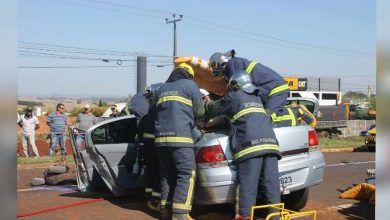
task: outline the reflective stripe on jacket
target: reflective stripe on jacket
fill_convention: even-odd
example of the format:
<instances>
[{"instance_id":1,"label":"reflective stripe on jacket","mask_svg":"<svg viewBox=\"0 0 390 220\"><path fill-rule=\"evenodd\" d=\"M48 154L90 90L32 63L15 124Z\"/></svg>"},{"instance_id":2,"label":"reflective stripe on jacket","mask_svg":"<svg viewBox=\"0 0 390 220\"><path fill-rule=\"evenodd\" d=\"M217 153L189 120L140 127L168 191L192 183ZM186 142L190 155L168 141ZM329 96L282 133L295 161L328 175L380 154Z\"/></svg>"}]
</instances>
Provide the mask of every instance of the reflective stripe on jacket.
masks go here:
<instances>
[{"instance_id":1,"label":"reflective stripe on jacket","mask_svg":"<svg viewBox=\"0 0 390 220\"><path fill-rule=\"evenodd\" d=\"M176 81L164 83L156 93L156 107L155 130L155 146L189 147L193 147L193 140L191 134L191 129L195 126L194 121L196 114L193 110L199 108L200 104L204 113L203 103L201 99L201 95L198 87L193 80L185 79L181 79Z\"/></svg>"},{"instance_id":2,"label":"reflective stripe on jacket","mask_svg":"<svg viewBox=\"0 0 390 220\"><path fill-rule=\"evenodd\" d=\"M257 96L246 93L240 90L236 91L230 92L224 97L220 99L220 104L221 114L227 115L231 118L230 145L233 151L235 160L239 162L248 158L260 155L269 154L274 154L280 157L278 142L270 122L270 118L266 113L260 100Z\"/></svg>"},{"instance_id":3,"label":"reflective stripe on jacket","mask_svg":"<svg viewBox=\"0 0 390 220\"><path fill-rule=\"evenodd\" d=\"M240 71L245 70L251 75L252 81L255 86L259 86L266 90L269 97L270 96L282 92L289 92L288 84L278 73L271 69L261 64L254 61L250 61L246 59L238 57L234 57L229 60L226 66L225 73L228 78L234 73Z\"/></svg>"}]
</instances>

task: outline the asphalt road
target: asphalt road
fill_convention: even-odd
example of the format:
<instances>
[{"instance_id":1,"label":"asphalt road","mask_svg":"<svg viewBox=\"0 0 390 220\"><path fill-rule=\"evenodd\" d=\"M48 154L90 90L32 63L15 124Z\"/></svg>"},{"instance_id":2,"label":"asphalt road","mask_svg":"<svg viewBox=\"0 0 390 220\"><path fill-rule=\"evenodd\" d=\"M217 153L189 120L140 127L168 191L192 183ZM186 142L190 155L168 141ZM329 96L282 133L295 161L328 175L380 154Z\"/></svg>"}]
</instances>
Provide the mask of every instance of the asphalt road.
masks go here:
<instances>
[{"instance_id":1,"label":"asphalt road","mask_svg":"<svg viewBox=\"0 0 390 220\"><path fill-rule=\"evenodd\" d=\"M88 193L82 193L73 190L63 191L53 191L41 190L31 191L29 184L32 178L41 176L42 172L46 169L48 165L26 165L18 167L17 192L17 214L28 213L43 210L50 208L78 202L83 202L98 198L105 198L105 200L49 212L47 212L29 217L25 217L22 219L154 219L158 217L158 214L146 208L144 199L140 196L136 196L121 198L113 198L110 192ZM323 183L310 189L310 194L309 201L304 210L316 210L318 215L316 219L374 219L374 207L365 201L348 200L339 198L340 192L357 184L364 182L366 175L366 170L375 168L375 153L363 152L355 153L325 153L326 166L324 179ZM211 206L204 208L198 209L194 215L198 219L229 219L233 213L233 207L224 205L222 206Z\"/></svg>"}]
</instances>

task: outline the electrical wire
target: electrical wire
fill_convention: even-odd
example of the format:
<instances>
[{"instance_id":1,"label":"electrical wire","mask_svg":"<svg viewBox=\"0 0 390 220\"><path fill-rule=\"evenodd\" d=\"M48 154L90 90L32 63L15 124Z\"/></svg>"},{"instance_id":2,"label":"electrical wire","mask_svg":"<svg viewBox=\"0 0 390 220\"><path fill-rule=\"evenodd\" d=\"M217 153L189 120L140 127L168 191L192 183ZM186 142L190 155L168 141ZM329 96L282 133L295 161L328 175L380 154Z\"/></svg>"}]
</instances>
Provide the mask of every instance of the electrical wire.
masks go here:
<instances>
[{"instance_id":1,"label":"electrical wire","mask_svg":"<svg viewBox=\"0 0 390 220\"><path fill-rule=\"evenodd\" d=\"M22 47L37 47L41 49L45 49L60 50L72 49L78 51L85 51L91 53L95 53L97 54L101 52L104 53L110 53L109 55L111 55L111 53L119 55L123 56L128 55L143 55L149 57L153 57L172 58L173 56L166 55L152 54L136 52L129 52L113 50L108 50L98 49L79 47L69 46L54 44L41 43L25 41L19 41L19 45Z\"/></svg>"},{"instance_id":2,"label":"electrical wire","mask_svg":"<svg viewBox=\"0 0 390 220\"><path fill-rule=\"evenodd\" d=\"M354 57L358 57L371 58L375 56L375 54L362 51L342 49L329 47L313 44L283 39L281 38L257 33L224 25L200 19L193 16L183 15L187 18L194 21L211 26L226 29L230 31L234 30L235 31L240 33L244 33L275 41L277 41L289 44L293 44L309 48L314 48L320 50L338 54L338 55L342 55L339 53L344 53L344 55L354 55ZM85 0L87 1L100 4L113 6L115 7L131 9L152 12L150 13L167 14L178 14L172 12L164 11L143 7L128 5L121 4L98 0ZM281 46L280 44L276 44L271 42L258 41L258 42L267 43L271 45L277 46ZM289 47L296 49L305 49L303 48ZM93 7L93 5L83 5L89 7ZM286 44L282 46L287 47ZM57 2L63 2L62 0Z\"/></svg>"},{"instance_id":3,"label":"electrical wire","mask_svg":"<svg viewBox=\"0 0 390 220\"><path fill-rule=\"evenodd\" d=\"M235 37L242 39L244 38L249 40L254 41L265 44L294 49L307 51L314 52L318 52L330 54L334 54L344 56L360 58L366 58L375 59L375 57L359 55L354 55L340 52L322 51L318 49L312 48L304 48L296 46L285 45L283 44L277 43L261 40L244 35L237 34L231 33L224 31L216 30L214 29L201 26L191 23L184 21L187 25L197 28L203 29L214 32L219 33L230 36Z\"/></svg>"}]
</instances>

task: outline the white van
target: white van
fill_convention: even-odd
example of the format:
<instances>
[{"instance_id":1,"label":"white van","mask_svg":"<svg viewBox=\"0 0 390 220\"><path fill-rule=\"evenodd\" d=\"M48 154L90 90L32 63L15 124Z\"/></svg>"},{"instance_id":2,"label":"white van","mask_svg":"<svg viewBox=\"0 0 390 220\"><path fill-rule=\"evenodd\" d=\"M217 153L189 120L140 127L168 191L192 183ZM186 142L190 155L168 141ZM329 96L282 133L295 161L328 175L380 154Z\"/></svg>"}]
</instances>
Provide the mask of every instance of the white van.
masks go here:
<instances>
[{"instance_id":1,"label":"white van","mask_svg":"<svg viewBox=\"0 0 390 220\"><path fill-rule=\"evenodd\" d=\"M305 98L309 98L314 99L318 101L320 106L333 106L337 105L341 103L341 99L342 97L341 92L337 91L290 91L290 93L289 97L292 98L296 98L300 97Z\"/></svg>"}]
</instances>

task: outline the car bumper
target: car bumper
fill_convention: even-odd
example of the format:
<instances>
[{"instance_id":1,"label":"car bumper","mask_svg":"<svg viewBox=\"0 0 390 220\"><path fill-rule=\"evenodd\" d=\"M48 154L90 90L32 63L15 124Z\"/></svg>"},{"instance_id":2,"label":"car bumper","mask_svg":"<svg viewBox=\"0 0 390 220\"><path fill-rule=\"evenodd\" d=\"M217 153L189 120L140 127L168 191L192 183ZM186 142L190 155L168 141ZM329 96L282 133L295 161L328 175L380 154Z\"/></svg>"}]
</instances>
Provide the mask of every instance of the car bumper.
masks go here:
<instances>
[{"instance_id":1,"label":"car bumper","mask_svg":"<svg viewBox=\"0 0 390 220\"><path fill-rule=\"evenodd\" d=\"M214 168L198 168L197 176L197 183L195 188L194 203L196 205L205 205L227 203L234 203L235 199L235 193L236 173L235 166L225 166ZM323 175L325 164L323 155L319 149L315 150L315 151L292 156L284 157L279 163L279 176L290 176L294 179L292 185L281 186L281 191L285 194L319 184L323 181Z\"/></svg>"}]
</instances>

